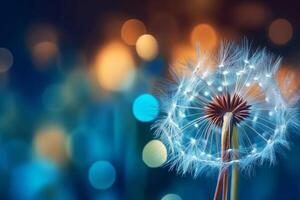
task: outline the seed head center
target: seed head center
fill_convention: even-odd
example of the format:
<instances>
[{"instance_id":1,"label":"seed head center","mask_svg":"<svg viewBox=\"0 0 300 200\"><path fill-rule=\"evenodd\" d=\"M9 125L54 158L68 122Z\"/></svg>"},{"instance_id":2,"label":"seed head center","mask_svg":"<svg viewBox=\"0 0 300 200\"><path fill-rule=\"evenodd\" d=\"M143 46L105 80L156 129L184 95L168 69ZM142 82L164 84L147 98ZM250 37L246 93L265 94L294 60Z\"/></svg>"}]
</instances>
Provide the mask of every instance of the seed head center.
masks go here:
<instances>
[{"instance_id":1,"label":"seed head center","mask_svg":"<svg viewBox=\"0 0 300 200\"><path fill-rule=\"evenodd\" d=\"M248 105L247 101L240 97L239 95L235 94L232 96L229 94L223 94L225 95L215 96L213 100L206 105L205 110L206 116L215 124L221 127L223 123L223 117L227 112L231 112L233 115L233 122L232 120L233 125L235 125L239 123L243 120L248 117L250 113L250 109L251 105Z\"/></svg>"}]
</instances>

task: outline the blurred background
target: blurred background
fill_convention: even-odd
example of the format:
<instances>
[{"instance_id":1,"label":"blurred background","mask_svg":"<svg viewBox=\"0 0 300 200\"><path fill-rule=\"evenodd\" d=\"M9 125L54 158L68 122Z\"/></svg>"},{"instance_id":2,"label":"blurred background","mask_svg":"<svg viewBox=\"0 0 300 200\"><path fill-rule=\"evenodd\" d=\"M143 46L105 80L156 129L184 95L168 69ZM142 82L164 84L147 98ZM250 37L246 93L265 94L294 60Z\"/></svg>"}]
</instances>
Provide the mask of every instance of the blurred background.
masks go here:
<instances>
[{"instance_id":1,"label":"blurred background","mask_svg":"<svg viewBox=\"0 0 300 200\"><path fill-rule=\"evenodd\" d=\"M295 94L300 84L300 38L299 34L300 24L299 4L293 0L252 1L236 0L166 0L162 1L146 0L56 0L48 1L26 0L3 0L0 4L0 191L1 199L44 199L155 200L212 200L217 176L206 176L195 179L188 176L183 177L163 166L168 156L164 144L154 138L151 123L159 114L159 103L153 95L159 81L170 78L169 68L179 68L189 59L195 59L195 48L198 43L203 50L215 50L222 39L239 41L245 36L252 42L254 47L265 47L276 54L283 57L283 63L277 77L283 94L288 98ZM239 198L245 200L286 199L300 199L300 138L290 133L291 149L285 151L285 156L279 156L277 166L261 166L248 176L241 176ZM291 78L287 87L281 84L287 77Z\"/></svg>"}]
</instances>

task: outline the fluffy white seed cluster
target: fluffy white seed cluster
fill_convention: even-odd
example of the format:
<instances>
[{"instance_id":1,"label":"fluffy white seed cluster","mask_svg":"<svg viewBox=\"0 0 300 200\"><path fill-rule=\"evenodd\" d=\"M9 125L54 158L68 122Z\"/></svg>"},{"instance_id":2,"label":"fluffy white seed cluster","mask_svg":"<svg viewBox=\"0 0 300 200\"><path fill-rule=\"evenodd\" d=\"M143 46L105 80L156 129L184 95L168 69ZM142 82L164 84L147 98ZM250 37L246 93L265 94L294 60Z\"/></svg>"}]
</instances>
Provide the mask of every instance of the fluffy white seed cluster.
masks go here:
<instances>
[{"instance_id":1,"label":"fluffy white seed cluster","mask_svg":"<svg viewBox=\"0 0 300 200\"><path fill-rule=\"evenodd\" d=\"M290 124L295 123L293 120L295 112L291 111L290 107L281 94L275 78L280 62L280 58L275 57L264 49L252 50L249 43L236 44L224 42L221 46L216 56L209 52L199 54L196 62L188 62L184 70L179 75L175 71L173 83L165 84L159 96L162 107L162 114L153 127L157 136L161 138L168 149L169 165L180 173L190 173L195 177L202 173L208 173L217 170L223 165L229 166L238 161L241 171L247 171L255 164L261 164L265 162L275 163L275 151L281 147L287 147L286 132ZM207 105L217 96L221 96L226 94L237 95L246 101L250 106L249 115L242 121L236 125L238 131L239 145L239 150L228 149L229 155L238 154L239 159L232 159L225 163L221 161L221 127L214 124L205 111Z\"/></svg>"}]
</instances>

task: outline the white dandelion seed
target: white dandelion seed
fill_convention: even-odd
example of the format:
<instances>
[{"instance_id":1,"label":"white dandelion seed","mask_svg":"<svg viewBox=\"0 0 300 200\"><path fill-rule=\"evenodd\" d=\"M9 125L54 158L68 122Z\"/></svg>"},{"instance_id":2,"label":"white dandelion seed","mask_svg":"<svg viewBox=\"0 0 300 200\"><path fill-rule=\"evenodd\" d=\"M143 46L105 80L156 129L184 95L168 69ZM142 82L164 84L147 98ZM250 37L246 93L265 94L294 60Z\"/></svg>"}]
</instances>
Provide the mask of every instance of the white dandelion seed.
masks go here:
<instances>
[{"instance_id":1,"label":"white dandelion seed","mask_svg":"<svg viewBox=\"0 0 300 200\"><path fill-rule=\"evenodd\" d=\"M275 163L275 153L279 146L287 146L286 136L287 128L281 128L296 124L293 114L292 109L282 95L277 85L275 78L281 59L275 57L264 50L251 51L250 47L247 43L239 46L231 43L222 46L215 61L214 71L209 71L204 63L213 59L209 53L200 55L194 64L188 63L190 74L180 77L174 76L176 82L171 87L163 88L166 90L160 96L162 108L161 118L154 123L155 132L161 139L167 147L169 152L169 159L168 164L178 172L184 174L189 172L195 177L203 173L207 174L215 169L219 171L219 179L225 179L228 166L238 165L240 170L246 172L256 164L261 164L266 162ZM172 104L177 104L174 110ZM192 67L197 65L197 70ZM191 96L197 92L198 95ZM168 117L172 116L173 121ZM205 72L205 76L200 71ZM222 192L227 194L227 190Z\"/></svg>"}]
</instances>

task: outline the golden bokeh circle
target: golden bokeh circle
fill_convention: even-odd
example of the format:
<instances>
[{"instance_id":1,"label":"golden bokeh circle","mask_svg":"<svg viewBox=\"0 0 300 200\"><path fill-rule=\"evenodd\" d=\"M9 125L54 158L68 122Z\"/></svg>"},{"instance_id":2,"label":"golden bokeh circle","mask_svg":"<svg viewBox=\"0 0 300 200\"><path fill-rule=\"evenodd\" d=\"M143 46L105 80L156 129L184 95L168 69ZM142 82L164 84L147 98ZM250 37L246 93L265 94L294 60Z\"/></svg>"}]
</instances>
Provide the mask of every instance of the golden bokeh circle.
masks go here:
<instances>
[{"instance_id":1,"label":"golden bokeh circle","mask_svg":"<svg viewBox=\"0 0 300 200\"><path fill-rule=\"evenodd\" d=\"M148 34L143 34L145 35L140 36L137 41L136 44L136 51L139 56L143 59L148 61L152 60L157 56L158 52L158 45L157 41L152 35Z\"/></svg>"},{"instance_id":2,"label":"golden bokeh circle","mask_svg":"<svg viewBox=\"0 0 300 200\"><path fill-rule=\"evenodd\" d=\"M96 69L96 75L99 83L102 88L109 91L121 91L126 89L130 86L133 81L135 73L135 64L131 53L129 49L123 44L121 42L113 41L107 45L102 48L96 57L96 61L95 65Z\"/></svg>"},{"instance_id":3,"label":"golden bokeh circle","mask_svg":"<svg viewBox=\"0 0 300 200\"><path fill-rule=\"evenodd\" d=\"M191 44L195 46L200 45L200 49L210 50L211 49L215 48L217 44L217 34L215 30L211 25L207 24L199 24L194 27L191 33L190 38Z\"/></svg>"},{"instance_id":4,"label":"golden bokeh circle","mask_svg":"<svg viewBox=\"0 0 300 200\"><path fill-rule=\"evenodd\" d=\"M34 139L34 145L35 151L37 155L54 162L54 163L61 164L65 163L67 156L67 148L66 141L67 141L64 129L63 128L59 126L49 125L38 129Z\"/></svg>"}]
</instances>

